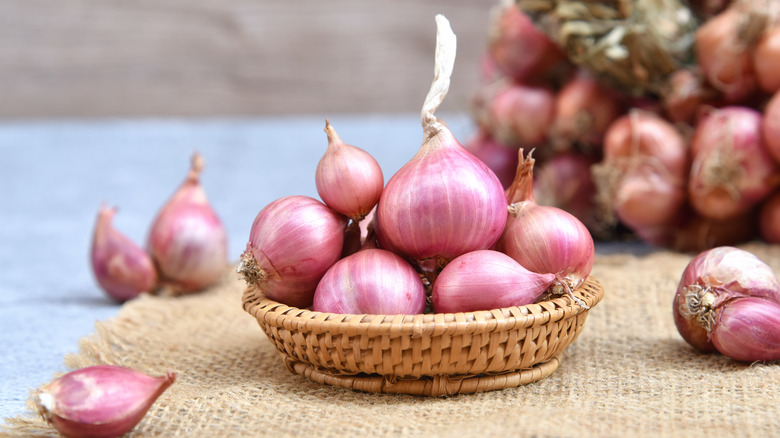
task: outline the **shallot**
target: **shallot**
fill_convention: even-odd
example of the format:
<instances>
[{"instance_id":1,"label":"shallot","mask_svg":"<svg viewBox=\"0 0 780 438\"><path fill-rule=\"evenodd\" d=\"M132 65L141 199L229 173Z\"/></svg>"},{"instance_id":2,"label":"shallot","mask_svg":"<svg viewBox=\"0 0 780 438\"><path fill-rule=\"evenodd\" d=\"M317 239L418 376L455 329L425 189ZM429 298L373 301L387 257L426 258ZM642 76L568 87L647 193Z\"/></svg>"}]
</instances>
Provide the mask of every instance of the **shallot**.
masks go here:
<instances>
[{"instance_id":1,"label":"shallot","mask_svg":"<svg viewBox=\"0 0 780 438\"><path fill-rule=\"evenodd\" d=\"M513 2L506 1L497 7L490 31L488 47L489 52L499 69L512 78L520 80L533 79L546 74L554 67L565 60L565 56L562 50L546 35L536 27L531 18L527 15Z\"/></svg>"},{"instance_id":2,"label":"shallot","mask_svg":"<svg viewBox=\"0 0 780 438\"><path fill-rule=\"evenodd\" d=\"M325 129L328 139L328 148L318 163L315 174L315 180L318 193L325 204L334 210L357 222L363 219L379 200L384 184L384 177L380 166L374 157L364 150L343 142L327 119Z\"/></svg>"},{"instance_id":3,"label":"shallot","mask_svg":"<svg viewBox=\"0 0 780 438\"><path fill-rule=\"evenodd\" d=\"M697 60L709 84L721 92L728 102L738 102L753 94L757 88L757 83L753 67L751 49L749 42L740 37L739 25L742 14L741 10L735 7L730 7L703 23L696 32L695 41Z\"/></svg>"},{"instance_id":4,"label":"shallot","mask_svg":"<svg viewBox=\"0 0 780 438\"><path fill-rule=\"evenodd\" d=\"M764 108L763 116L761 126L761 134L766 146L766 147L776 162L780 162L780 92L776 92L769 100Z\"/></svg>"},{"instance_id":5,"label":"shallot","mask_svg":"<svg viewBox=\"0 0 780 438\"><path fill-rule=\"evenodd\" d=\"M780 360L780 304L763 298L749 297L735 299L725 303L716 310L711 331L711 340L717 351L726 356L739 361L753 362L758 361L773 361Z\"/></svg>"},{"instance_id":6,"label":"shallot","mask_svg":"<svg viewBox=\"0 0 780 438\"><path fill-rule=\"evenodd\" d=\"M760 208L758 228L761 238L766 242L772 244L780 244L780 192L775 192L764 202Z\"/></svg>"},{"instance_id":7,"label":"shallot","mask_svg":"<svg viewBox=\"0 0 780 438\"><path fill-rule=\"evenodd\" d=\"M196 152L192 158L192 165L184 182L162 208L152 224L148 239L148 249L157 267L162 282L176 293L192 292L203 289L217 282L227 266L227 236L225 228L209 202L199 179L204 163L202 156Z\"/></svg>"},{"instance_id":8,"label":"shallot","mask_svg":"<svg viewBox=\"0 0 780 438\"><path fill-rule=\"evenodd\" d=\"M328 269L341 257L347 218L334 211L321 202L308 196L294 195L277 199L262 209L254 220L247 245L237 269L248 285L257 287L269 298L291 306L304 307L311 305L317 284Z\"/></svg>"},{"instance_id":9,"label":"shallot","mask_svg":"<svg viewBox=\"0 0 780 438\"><path fill-rule=\"evenodd\" d=\"M589 75L582 72L566 83L556 96L555 105L555 113L551 136L554 143L559 150L566 150L576 145L592 149L600 150L605 132L613 121L620 116L623 111L621 103L616 92L602 85Z\"/></svg>"},{"instance_id":10,"label":"shallot","mask_svg":"<svg viewBox=\"0 0 780 438\"><path fill-rule=\"evenodd\" d=\"M555 280L555 275L551 273L544 274L529 271L508 255L492 250L478 250L458 256L444 268L433 285L432 298L433 310L437 313L452 313L494 309L506 307L527 305L537 300Z\"/></svg>"},{"instance_id":11,"label":"shallot","mask_svg":"<svg viewBox=\"0 0 780 438\"><path fill-rule=\"evenodd\" d=\"M376 231L380 247L397 253L414 262L429 275L434 276L447 262L464 253L491 247L500 236L506 221L506 201L501 183L495 174L480 160L467 151L456 139L448 128L434 114L448 91L454 60L456 39L445 17L438 15L436 19L438 27L434 81L424 103L421 117L424 130L423 143L416 155L391 177L381 195L376 214Z\"/></svg>"},{"instance_id":12,"label":"shallot","mask_svg":"<svg viewBox=\"0 0 780 438\"><path fill-rule=\"evenodd\" d=\"M364 249L338 261L327 271L318 284L314 295L312 307L313 311L347 314L421 314L426 308L426 292L420 277L410 264L399 256L389 251L381 249Z\"/></svg>"},{"instance_id":13,"label":"shallot","mask_svg":"<svg viewBox=\"0 0 780 438\"><path fill-rule=\"evenodd\" d=\"M780 282L772 269L750 252L733 247L723 246L711 249L698 254L689 262L682 275L673 302L673 314L675 323L680 334L690 345L704 352L711 352L717 350L724 354L713 341L714 334L724 311L730 317L741 319L740 304L727 311L734 303L747 297L757 298L769 303L759 314L770 311L780 305ZM743 351L748 352L756 345L746 338ZM727 324L723 329L723 336L729 336L726 332L738 326L741 322L734 322L737 326ZM731 356L739 360L751 360L731 351ZM756 357L752 360L767 360L769 359ZM780 342L776 337L775 343Z\"/></svg>"},{"instance_id":14,"label":"shallot","mask_svg":"<svg viewBox=\"0 0 780 438\"><path fill-rule=\"evenodd\" d=\"M553 293L565 293L583 307L587 307L583 302L574 296L573 290L583 284L590 274L594 262L595 252L593 238L583 223L571 214L556 207L537 205L533 192L533 169L535 161L530 154L522 159L522 148L519 152L520 159L515 180L507 192L509 218L496 248L510 256L530 271L542 274L554 274L555 278Z\"/></svg>"},{"instance_id":15,"label":"shallot","mask_svg":"<svg viewBox=\"0 0 780 438\"><path fill-rule=\"evenodd\" d=\"M772 157L761 135L762 114L748 107L731 106L714 111L699 122L691 147L693 160L688 183L688 193L692 206L703 216L718 220L724 220L744 213L755 206L773 191L780 181L780 166Z\"/></svg>"},{"instance_id":16,"label":"shallot","mask_svg":"<svg viewBox=\"0 0 780 438\"><path fill-rule=\"evenodd\" d=\"M482 127L488 131L490 135L502 144L515 147L522 146L526 147L541 145L547 140L549 128L553 122L555 114L555 96L553 90L547 86L525 84L514 81L505 80L491 84L483 89L481 99L477 101L476 116Z\"/></svg>"},{"instance_id":17,"label":"shallot","mask_svg":"<svg viewBox=\"0 0 780 438\"><path fill-rule=\"evenodd\" d=\"M129 300L136 297L143 292L150 292L156 287L158 279L156 269L150 255L131 240L113 227L112 221L117 209L101 206L96 224L92 243L91 256L92 269L99 284L108 295L121 302Z\"/></svg>"},{"instance_id":18,"label":"shallot","mask_svg":"<svg viewBox=\"0 0 780 438\"><path fill-rule=\"evenodd\" d=\"M671 74L661 94L661 98L665 114L672 122L694 124L705 106L716 101L717 93L703 78L699 69L690 68L678 70Z\"/></svg>"},{"instance_id":19,"label":"shallot","mask_svg":"<svg viewBox=\"0 0 780 438\"><path fill-rule=\"evenodd\" d=\"M777 62L780 57L780 24L775 26L766 31L758 42L753 52L753 65L758 83L762 90L769 93L774 93L780 90L780 64Z\"/></svg>"},{"instance_id":20,"label":"shallot","mask_svg":"<svg viewBox=\"0 0 780 438\"><path fill-rule=\"evenodd\" d=\"M41 416L62 434L71 438L88 437L117 437L130 431L142 420L151 406L168 387L175 382L177 374L169 372L165 376L155 377L129 368L111 365L96 365L69 372L37 390L34 397L37 409Z\"/></svg>"},{"instance_id":21,"label":"shallot","mask_svg":"<svg viewBox=\"0 0 780 438\"><path fill-rule=\"evenodd\" d=\"M597 200L603 211L612 212L631 229L636 230L663 227L675 221L684 205L689 162L686 142L682 135L671 123L652 113L638 110L633 110L613 122L605 136L603 161L592 168L597 189Z\"/></svg>"}]
</instances>

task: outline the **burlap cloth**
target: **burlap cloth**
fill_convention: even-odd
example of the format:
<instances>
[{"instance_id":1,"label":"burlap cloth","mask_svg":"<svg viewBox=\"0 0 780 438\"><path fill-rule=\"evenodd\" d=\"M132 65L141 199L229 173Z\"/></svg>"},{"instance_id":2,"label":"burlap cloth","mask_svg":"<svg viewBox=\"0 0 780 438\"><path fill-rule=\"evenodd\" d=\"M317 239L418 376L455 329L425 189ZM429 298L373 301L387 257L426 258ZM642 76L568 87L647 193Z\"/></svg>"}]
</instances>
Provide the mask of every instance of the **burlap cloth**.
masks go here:
<instances>
[{"instance_id":1,"label":"burlap cloth","mask_svg":"<svg viewBox=\"0 0 780 438\"><path fill-rule=\"evenodd\" d=\"M116 318L96 324L96 333L82 341L80 352L65 358L69 368L101 363L121 364L159 375L170 369L179 373L178 381L161 396L130 436L364 436L532 436L536 437L637 436L780 436L780 364L740 364L718 355L697 354L679 336L672 321L671 302L679 277L692 255L657 251L621 253L600 252L592 274L602 281L606 291L605 299L591 311L582 334L566 351L561 367L548 378L519 388L441 398L365 393L314 383L289 372L255 320L241 308L242 284L234 273L227 271L222 284L200 294L175 298L145 296L125 304ZM57 434L32 413L9 419L0 433L5 436L51 436ZM780 246L753 244L744 246L776 269L780 269Z\"/></svg>"}]
</instances>

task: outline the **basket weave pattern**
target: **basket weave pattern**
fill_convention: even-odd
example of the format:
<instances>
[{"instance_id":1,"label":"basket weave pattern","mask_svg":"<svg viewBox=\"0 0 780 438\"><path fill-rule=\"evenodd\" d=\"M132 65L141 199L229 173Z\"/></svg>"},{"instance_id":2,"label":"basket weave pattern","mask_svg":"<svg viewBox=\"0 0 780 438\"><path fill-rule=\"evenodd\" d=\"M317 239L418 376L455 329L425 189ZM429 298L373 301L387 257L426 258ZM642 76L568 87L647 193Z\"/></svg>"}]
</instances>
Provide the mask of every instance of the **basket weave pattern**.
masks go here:
<instances>
[{"instance_id":1,"label":"basket weave pattern","mask_svg":"<svg viewBox=\"0 0 780 438\"><path fill-rule=\"evenodd\" d=\"M497 375L527 370L549 362L545 369L531 372L534 381L557 369L558 356L582 331L588 310L572 302L568 296L524 306L465 313L409 315L359 315L322 313L291 307L268 299L256 288L250 287L243 294L244 309L256 318L262 329L282 354L289 369L321 383L337 384L375 392L386 392L372 384L365 387L355 387L354 379L344 380L343 376L365 375L363 381L372 376L390 385L402 380L454 378L459 379L482 375ZM604 296L600 282L591 277L574 293L592 308ZM528 383L529 376L516 378L501 377L505 387ZM447 392L440 388L432 393Z\"/></svg>"}]
</instances>

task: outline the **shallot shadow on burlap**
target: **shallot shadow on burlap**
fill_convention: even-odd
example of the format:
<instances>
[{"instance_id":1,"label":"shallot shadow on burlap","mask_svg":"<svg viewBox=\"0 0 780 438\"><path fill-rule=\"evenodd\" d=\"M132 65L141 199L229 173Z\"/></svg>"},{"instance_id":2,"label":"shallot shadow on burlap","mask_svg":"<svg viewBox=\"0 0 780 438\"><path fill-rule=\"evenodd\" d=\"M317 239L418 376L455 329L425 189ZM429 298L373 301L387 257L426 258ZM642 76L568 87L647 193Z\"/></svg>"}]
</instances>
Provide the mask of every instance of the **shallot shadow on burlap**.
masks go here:
<instances>
[{"instance_id":1,"label":"shallot shadow on burlap","mask_svg":"<svg viewBox=\"0 0 780 438\"><path fill-rule=\"evenodd\" d=\"M660 251L631 253L599 253L593 273L605 287L605 298L589 314L583 333L565 352L560 369L540 381L515 388L472 394L438 397L365 393L315 383L288 371L281 358L253 318L242 309L241 298L244 286L233 271L226 272L220 285L194 295L178 297L143 296L124 305L116 318L98 323L94 334L82 340L80 351L64 359L69 368L105 363L129 366L155 375L174 370L180 378L157 400L141 423L127 436L373 436L523 436L548 437L629 436L780 436L780 364L741 364L719 355L705 355L692 350L678 334L672 320L671 303L679 278L692 255ZM6 420L1 436L57 436L56 432L33 413ZM780 267L780 247L755 243L744 246L776 270Z\"/></svg>"}]
</instances>

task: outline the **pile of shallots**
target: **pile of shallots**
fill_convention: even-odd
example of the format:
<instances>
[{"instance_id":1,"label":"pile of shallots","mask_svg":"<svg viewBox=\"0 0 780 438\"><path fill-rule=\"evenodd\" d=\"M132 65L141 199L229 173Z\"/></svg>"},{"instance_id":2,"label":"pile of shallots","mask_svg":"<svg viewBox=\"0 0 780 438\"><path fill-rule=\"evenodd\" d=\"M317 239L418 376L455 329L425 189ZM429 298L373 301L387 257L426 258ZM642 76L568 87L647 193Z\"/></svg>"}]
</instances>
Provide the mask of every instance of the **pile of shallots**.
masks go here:
<instances>
[{"instance_id":1,"label":"pile of shallots","mask_svg":"<svg viewBox=\"0 0 780 438\"><path fill-rule=\"evenodd\" d=\"M780 243L780 19L780 2L735 0L708 2L681 2L675 16L688 16L696 25L690 39L690 57L667 76L664 83L640 95L606 80L590 66L575 62L570 48L542 31L541 20L521 8L546 2L504 2L496 11L483 66L484 82L474 99L474 116L480 129L465 146L494 170L506 187L511 182L520 149L533 150L538 163L536 193L540 204L558 206L579 218L598 239L617 239L631 233L647 243L682 251L700 251L717 246L732 245L758 238L771 243ZM617 45L606 48L616 60L627 58L629 47ZM639 79L647 71L636 65L625 74ZM567 23L572 34L583 30ZM581 9L599 6L584 1ZM663 57L646 56L651 61Z\"/></svg>"},{"instance_id":2,"label":"pile of shallots","mask_svg":"<svg viewBox=\"0 0 780 438\"><path fill-rule=\"evenodd\" d=\"M164 291L175 294L189 293L201 290L215 283L222 276L227 266L227 236L225 228L209 203L199 178L204 165L204 159L196 152L192 158L192 165L183 183L161 209L152 224L148 238L147 248L143 249L126 236L115 229L112 222L117 209L104 206L100 208L94 232L91 251L91 265L98 283L108 295L121 302L129 300L144 292Z\"/></svg>"},{"instance_id":3,"label":"pile of shallots","mask_svg":"<svg viewBox=\"0 0 780 438\"><path fill-rule=\"evenodd\" d=\"M333 313L372 314L409 314L477 311L530 304L544 297L566 295L582 306L586 305L572 293L589 276L594 258L594 241L583 223L562 209L537 205L533 192L533 159L529 155L518 162L514 181L506 192L494 171L466 150L434 113L446 96L454 63L456 39L445 17L438 15L437 21L437 42L434 80L422 108L423 142L418 152L386 182L379 163L363 149L344 143L326 119L327 148L316 169L315 182L321 201L310 197L294 195L275 200L261 210L254 221L238 271L250 286L257 287L269 298L291 306Z\"/></svg>"}]
</instances>

